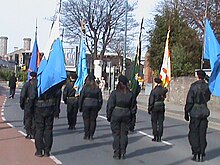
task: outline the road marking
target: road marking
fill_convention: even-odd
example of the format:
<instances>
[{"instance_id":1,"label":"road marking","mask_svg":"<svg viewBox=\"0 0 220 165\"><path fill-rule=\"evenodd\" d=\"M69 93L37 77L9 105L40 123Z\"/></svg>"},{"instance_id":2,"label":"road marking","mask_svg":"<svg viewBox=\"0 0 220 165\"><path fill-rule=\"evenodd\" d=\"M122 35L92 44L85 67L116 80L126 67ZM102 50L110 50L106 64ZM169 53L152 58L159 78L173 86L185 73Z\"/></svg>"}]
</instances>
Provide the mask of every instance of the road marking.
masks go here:
<instances>
[{"instance_id":1,"label":"road marking","mask_svg":"<svg viewBox=\"0 0 220 165\"><path fill-rule=\"evenodd\" d=\"M155 138L153 136L142 131L136 131L139 133L150 138L151 139ZM165 141L162 140L161 142L167 145L168 145L172 146L173 144L169 142ZM98 115L98 117L99 117L106 120L107 118L101 115Z\"/></svg>"}]
</instances>

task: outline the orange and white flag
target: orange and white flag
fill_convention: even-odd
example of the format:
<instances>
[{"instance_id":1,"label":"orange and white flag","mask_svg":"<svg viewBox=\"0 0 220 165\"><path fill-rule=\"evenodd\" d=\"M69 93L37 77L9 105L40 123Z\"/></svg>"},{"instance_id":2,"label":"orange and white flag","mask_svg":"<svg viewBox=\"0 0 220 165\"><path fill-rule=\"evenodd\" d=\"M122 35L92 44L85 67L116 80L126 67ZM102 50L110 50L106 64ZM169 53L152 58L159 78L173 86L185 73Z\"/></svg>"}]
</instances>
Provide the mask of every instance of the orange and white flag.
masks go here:
<instances>
[{"instance_id":1,"label":"orange and white flag","mask_svg":"<svg viewBox=\"0 0 220 165\"><path fill-rule=\"evenodd\" d=\"M169 48L169 43L170 31L170 27L167 34L167 38L166 41L164 54L162 66L160 72L160 78L162 81L164 87L167 87L169 84L171 80L171 54Z\"/></svg>"}]
</instances>

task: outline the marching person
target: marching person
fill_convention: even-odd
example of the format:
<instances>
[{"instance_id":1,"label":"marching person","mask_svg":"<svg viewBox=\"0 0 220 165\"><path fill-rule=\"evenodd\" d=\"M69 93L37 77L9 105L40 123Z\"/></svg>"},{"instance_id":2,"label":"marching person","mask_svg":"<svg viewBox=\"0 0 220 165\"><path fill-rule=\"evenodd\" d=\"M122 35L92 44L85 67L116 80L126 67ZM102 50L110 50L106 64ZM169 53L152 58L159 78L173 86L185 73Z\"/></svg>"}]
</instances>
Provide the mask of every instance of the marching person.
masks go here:
<instances>
[{"instance_id":1,"label":"marching person","mask_svg":"<svg viewBox=\"0 0 220 165\"><path fill-rule=\"evenodd\" d=\"M116 88L116 90L112 91L109 98L107 102L106 115L107 113L107 120L111 123L111 127L113 138L113 144L112 144L114 152L113 157L115 159L125 159L126 150L128 142L128 132L130 128L131 120L135 115L137 106L136 105L136 99L134 93L130 91L129 87L128 86L128 80L125 76L121 75L120 74L118 84Z\"/></svg>"},{"instance_id":2,"label":"marching person","mask_svg":"<svg viewBox=\"0 0 220 165\"><path fill-rule=\"evenodd\" d=\"M148 108L148 112L151 116L151 121L153 132L153 136L155 137L151 140L154 141L161 142L161 140L163 133L163 126L165 110L165 106L164 101L166 97L166 93L168 92L167 88L164 88L162 85L162 80L159 78L155 78L154 81L156 84L154 88L152 90L149 97Z\"/></svg>"},{"instance_id":3,"label":"marching person","mask_svg":"<svg viewBox=\"0 0 220 165\"><path fill-rule=\"evenodd\" d=\"M33 88L33 84L35 84L37 80L36 78L37 74L36 72L31 72L30 75L30 80L24 84L21 90L20 97L20 106L23 111L24 109L24 123L26 131L26 138L29 139L33 139L35 135L35 131L34 114L34 107L35 109L33 102L31 102L30 97L32 94L33 96L33 90L30 88Z\"/></svg>"},{"instance_id":4,"label":"marching person","mask_svg":"<svg viewBox=\"0 0 220 165\"><path fill-rule=\"evenodd\" d=\"M44 157L49 157L53 142L53 129L54 115L57 105L56 106L57 101L56 101L59 96L59 92L62 87L63 83L59 83L48 90L39 97L37 97L37 83L36 86L35 91L35 95L31 96L36 100L35 109L35 122L36 126L35 141L35 147L36 149L35 156L39 157L46 156Z\"/></svg>"},{"instance_id":5,"label":"marching person","mask_svg":"<svg viewBox=\"0 0 220 165\"><path fill-rule=\"evenodd\" d=\"M130 128L130 132L134 132L136 121L136 112L133 118L132 117ZM137 82L136 86L137 84L136 89L134 92L134 94L137 101L137 98L141 90L141 88L138 81L136 79L136 84Z\"/></svg>"},{"instance_id":6,"label":"marching person","mask_svg":"<svg viewBox=\"0 0 220 165\"><path fill-rule=\"evenodd\" d=\"M82 137L86 140L91 139L89 140L93 140L93 138L96 128L96 120L99 112L102 106L103 101L102 94L101 90L100 90L95 81L95 77L93 74L89 74L86 79L82 91L80 92L79 101L79 111L82 112L83 119L84 123L84 137Z\"/></svg>"},{"instance_id":7,"label":"marching person","mask_svg":"<svg viewBox=\"0 0 220 165\"><path fill-rule=\"evenodd\" d=\"M203 162L204 160L205 154L205 150L207 145L206 136L207 131L208 123L207 117L201 118L194 117L190 116L189 115L192 110L193 106L197 104L205 106L204 108L207 108L207 103L210 99L211 92L210 91L208 85L205 81L206 73L202 70L198 70L197 72L197 76L198 80L196 82L192 83L188 92L186 100L185 109L184 107L185 113L185 121L189 121L190 118L189 128L188 139L191 146L191 148L193 156L192 160L195 161L199 161Z\"/></svg>"},{"instance_id":8,"label":"marching person","mask_svg":"<svg viewBox=\"0 0 220 165\"><path fill-rule=\"evenodd\" d=\"M15 73L13 73L9 80L9 85L10 91L9 98L15 99L14 98L16 87L17 79L15 75Z\"/></svg>"},{"instance_id":9,"label":"marching person","mask_svg":"<svg viewBox=\"0 0 220 165\"><path fill-rule=\"evenodd\" d=\"M76 90L74 87L74 84L77 78L77 75L75 74L70 74L70 81L66 83L66 85L63 92L63 100L66 105L67 103L67 115L68 125L69 125L68 129L73 130L71 129L75 129L77 119L78 107L78 97L75 96Z\"/></svg>"}]
</instances>

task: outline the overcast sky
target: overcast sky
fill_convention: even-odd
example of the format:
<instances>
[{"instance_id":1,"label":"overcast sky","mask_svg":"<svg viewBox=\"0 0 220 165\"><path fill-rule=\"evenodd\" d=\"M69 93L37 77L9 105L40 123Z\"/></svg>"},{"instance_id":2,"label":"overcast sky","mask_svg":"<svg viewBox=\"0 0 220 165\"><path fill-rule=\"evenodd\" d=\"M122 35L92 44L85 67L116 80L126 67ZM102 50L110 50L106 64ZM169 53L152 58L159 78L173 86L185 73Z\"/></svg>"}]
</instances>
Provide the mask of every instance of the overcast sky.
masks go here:
<instances>
[{"instance_id":1,"label":"overcast sky","mask_svg":"<svg viewBox=\"0 0 220 165\"><path fill-rule=\"evenodd\" d=\"M31 51L33 46L36 21L37 18L38 32L38 44L40 51L43 50L49 36L49 31L51 26L51 22L46 19L54 15L55 11L57 8L58 0L1 0L0 21L1 22L0 29L0 36L4 36L8 37L8 54L14 50L14 47L23 48L23 38L32 38L31 47ZM140 22L141 18L143 17L147 19L152 16L152 11L154 10L156 3L160 0L138 0L138 7L136 11L137 22L138 21ZM134 1L130 0L128 1Z\"/></svg>"}]
</instances>

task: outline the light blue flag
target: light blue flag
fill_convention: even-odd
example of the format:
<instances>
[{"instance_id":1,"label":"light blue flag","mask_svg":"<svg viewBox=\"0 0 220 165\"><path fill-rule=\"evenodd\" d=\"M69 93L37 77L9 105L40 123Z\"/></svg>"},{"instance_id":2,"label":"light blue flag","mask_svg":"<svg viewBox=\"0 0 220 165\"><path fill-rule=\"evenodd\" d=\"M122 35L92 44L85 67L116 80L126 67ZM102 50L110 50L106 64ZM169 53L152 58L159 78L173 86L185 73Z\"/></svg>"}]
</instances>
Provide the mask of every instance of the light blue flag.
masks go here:
<instances>
[{"instance_id":1,"label":"light blue flag","mask_svg":"<svg viewBox=\"0 0 220 165\"><path fill-rule=\"evenodd\" d=\"M204 59L206 59L210 60L211 70L213 70L214 66L215 63L217 59L217 55L220 54L220 45L213 31L209 21L210 20L206 19L205 32L204 49Z\"/></svg>"},{"instance_id":2,"label":"light blue flag","mask_svg":"<svg viewBox=\"0 0 220 165\"><path fill-rule=\"evenodd\" d=\"M86 54L86 52L85 37L86 36L82 35L80 49L80 54L78 63L77 68L77 73L78 77L74 85L74 87L76 87L77 88L76 95L79 95L81 91L84 84L85 78L87 77L88 73L87 63Z\"/></svg>"},{"instance_id":3,"label":"light blue flag","mask_svg":"<svg viewBox=\"0 0 220 165\"><path fill-rule=\"evenodd\" d=\"M220 96L220 55L218 55L218 58L214 65L214 69L212 71L209 81L209 88L211 92L214 96Z\"/></svg>"},{"instance_id":4,"label":"light blue flag","mask_svg":"<svg viewBox=\"0 0 220 165\"><path fill-rule=\"evenodd\" d=\"M31 58L29 63L28 76L28 81L30 78L30 72L37 72L38 68L40 64L40 53L38 49L38 46L36 37L35 36L35 40L32 52Z\"/></svg>"},{"instance_id":5,"label":"light blue flag","mask_svg":"<svg viewBox=\"0 0 220 165\"><path fill-rule=\"evenodd\" d=\"M62 43L59 37L59 14L54 24L51 31L51 35L46 46L44 56L40 64L40 66L37 73L38 85L38 96L42 95L44 93L49 89L54 86L66 80L67 78L66 70L65 66L64 53Z\"/></svg>"}]
</instances>

